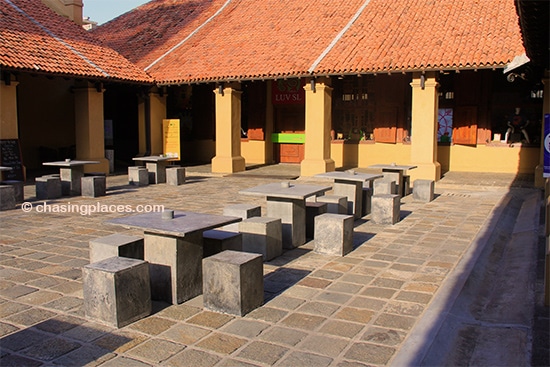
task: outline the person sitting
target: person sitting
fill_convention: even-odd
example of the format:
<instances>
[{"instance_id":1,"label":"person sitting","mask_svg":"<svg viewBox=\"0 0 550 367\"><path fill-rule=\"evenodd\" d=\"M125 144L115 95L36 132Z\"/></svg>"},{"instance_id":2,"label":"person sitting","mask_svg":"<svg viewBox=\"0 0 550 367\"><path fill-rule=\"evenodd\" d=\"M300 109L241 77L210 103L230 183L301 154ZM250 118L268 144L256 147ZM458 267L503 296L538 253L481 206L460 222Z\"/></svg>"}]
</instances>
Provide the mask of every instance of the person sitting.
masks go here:
<instances>
[{"instance_id":1,"label":"person sitting","mask_svg":"<svg viewBox=\"0 0 550 367\"><path fill-rule=\"evenodd\" d=\"M529 121L525 116L521 114L521 108L516 106L515 113L510 118L507 122L508 128L505 135L505 142L508 143L510 134L515 132L519 130L523 135L527 143L531 143L529 137L525 128L526 128L529 123Z\"/></svg>"}]
</instances>

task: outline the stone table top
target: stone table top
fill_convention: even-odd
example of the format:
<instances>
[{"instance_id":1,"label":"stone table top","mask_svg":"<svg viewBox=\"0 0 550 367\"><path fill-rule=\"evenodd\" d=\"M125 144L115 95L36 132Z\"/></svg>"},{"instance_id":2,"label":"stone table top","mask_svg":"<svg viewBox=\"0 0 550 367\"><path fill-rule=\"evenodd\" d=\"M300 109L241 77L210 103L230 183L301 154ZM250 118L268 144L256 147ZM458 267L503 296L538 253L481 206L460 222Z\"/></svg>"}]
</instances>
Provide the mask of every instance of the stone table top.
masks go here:
<instances>
[{"instance_id":1,"label":"stone table top","mask_svg":"<svg viewBox=\"0 0 550 367\"><path fill-rule=\"evenodd\" d=\"M163 162L172 160L174 161L179 160L175 157L159 156L145 156L143 157L137 157L131 158L135 161L155 162Z\"/></svg>"},{"instance_id":2,"label":"stone table top","mask_svg":"<svg viewBox=\"0 0 550 367\"><path fill-rule=\"evenodd\" d=\"M372 169L380 169L385 170L383 169L390 170L401 171L405 171L416 168L418 167L415 165L401 165L395 164L391 163L393 164L377 164L368 166L367 168Z\"/></svg>"},{"instance_id":3,"label":"stone table top","mask_svg":"<svg viewBox=\"0 0 550 367\"><path fill-rule=\"evenodd\" d=\"M328 172L314 175L316 176L313 177L331 179L337 181L355 181L362 182L371 181L378 178L382 178L384 176L381 174L362 173L347 171L344 172L340 171L335 171L331 172Z\"/></svg>"},{"instance_id":4,"label":"stone table top","mask_svg":"<svg viewBox=\"0 0 550 367\"><path fill-rule=\"evenodd\" d=\"M74 160L63 160L65 161L44 162L43 165L46 166L55 166L64 168L65 167L73 167L86 165L91 164L98 164L101 162L97 161L96 161Z\"/></svg>"},{"instance_id":5,"label":"stone table top","mask_svg":"<svg viewBox=\"0 0 550 367\"><path fill-rule=\"evenodd\" d=\"M291 199L305 200L307 197L321 194L332 189L330 186L322 186L302 184L296 184L289 182L282 182L278 183L273 183L261 185L251 188L239 191L239 194L258 196L273 197Z\"/></svg>"},{"instance_id":6,"label":"stone table top","mask_svg":"<svg viewBox=\"0 0 550 367\"><path fill-rule=\"evenodd\" d=\"M171 219L163 219L163 212L154 212L135 215L108 220L106 223L111 224L121 225L125 227L139 228L146 232L181 237L197 232L211 229L238 222L243 220L239 217L226 216L182 211L174 211L174 217Z\"/></svg>"}]
</instances>

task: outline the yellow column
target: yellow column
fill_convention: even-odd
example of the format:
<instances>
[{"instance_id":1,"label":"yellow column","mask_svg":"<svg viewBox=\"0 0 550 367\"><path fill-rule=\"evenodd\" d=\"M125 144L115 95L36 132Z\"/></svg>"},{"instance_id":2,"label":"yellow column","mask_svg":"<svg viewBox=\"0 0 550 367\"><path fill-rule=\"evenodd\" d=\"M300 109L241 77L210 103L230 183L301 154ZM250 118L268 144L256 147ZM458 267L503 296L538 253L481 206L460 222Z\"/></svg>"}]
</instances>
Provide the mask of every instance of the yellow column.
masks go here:
<instances>
[{"instance_id":1,"label":"yellow column","mask_svg":"<svg viewBox=\"0 0 550 367\"><path fill-rule=\"evenodd\" d=\"M101 87L97 88L86 82L82 87L78 87L74 89L75 116L75 128L76 158L80 160L92 160L101 162L97 165L91 165L85 166L85 171L102 172L109 173L109 161L105 158L104 139L104 120L103 97L104 88Z\"/></svg>"},{"instance_id":2,"label":"yellow column","mask_svg":"<svg viewBox=\"0 0 550 367\"><path fill-rule=\"evenodd\" d=\"M216 120L216 155L212 160L212 173L228 173L241 172L245 170L245 160L241 155L241 93L237 84L233 84L223 88L222 94L218 88L214 90L215 96Z\"/></svg>"},{"instance_id":3,"label":"yellow column","mask_svg":"<svg viewBox=\"0 0 550 367\"><path fill-rule=\"evenodd\" d=\"M335 162L330 157L331 103L332 88L330 86L330 79L326 78L319 78L313 83L308 83L304 86L305 92L305 153L304 159L301 163L301 176L312 176L319 173L331 172L335 170Z\"/></svg>"},{"instance_id":4,"label":"yellow column","mask_svg":"<svg viewBox=\"0 0 550 367\"><path fill-rule=\"evenodd\" d=\"M17 103L17 96L16 91L18 82L12 80L11 76L7 76L10 78L6 85L6 81L0 81L0 139L18 139L18 126Z\"/></svg>"},{"instance_id":5,"label":"yellow column","mask_svg":"<svg viewBox=\"0 0 550 367\"><path fill-rule=\"evenodd\" d=\"M543 176L544 166L544 137L545 139L544 130L544 114L550 114L550 98L547 97L550 96L550 71L546 69L544 78L542 80L544 86L543 97L544 95L542 116L541 135L540 152L539 165L536 166L535 173L535 187L541 188L545 187L545 180Z\"/></svg>"},{"instance_id":6,"label":"yellow column","mask_svg":"<svg viewBox=\"0 0 550 367\"><path fill-rule=\"evenodd\" d=\"M149 94L150 106L150 129L151 155L159 155L163 153L163 146L162 123L163 119L166 119L166 94L162 93L153 92Z\"/></svg>"},{"instance_id":7,"label":"yellow column","mask_svg":"<svg viewBox=\"0 0 550 367\"><path fill-rule=\"evenodd\" d=\"M408 171L412 183L416 179L427 179L436 181L440 179L441 175L441 166L437 159L437 131L438 123L437 119L438 111L438 85L435 72L428 72L424 75L417 73L413 73L412 90L412 118L411 141L411 164L416 165L418 168Z\"/></svg>"}]
</instances>

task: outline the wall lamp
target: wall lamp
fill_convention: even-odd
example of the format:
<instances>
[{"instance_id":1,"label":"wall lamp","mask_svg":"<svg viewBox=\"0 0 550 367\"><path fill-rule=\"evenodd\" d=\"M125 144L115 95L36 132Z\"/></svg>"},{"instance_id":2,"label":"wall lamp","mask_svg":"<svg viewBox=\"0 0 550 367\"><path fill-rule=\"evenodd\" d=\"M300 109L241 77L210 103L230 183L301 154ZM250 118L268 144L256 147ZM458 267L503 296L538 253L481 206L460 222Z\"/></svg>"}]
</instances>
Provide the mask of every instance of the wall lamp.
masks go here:
<instances>
[{"instance_id":1,"label":"wall lamp","mask_svg":"<svg viewBox=\"0 0 550 367\"><path fill-rule=\"evenodd\" d=\"M314 78L312 78L310 82L311 89L315 94L316 90L316 82Z\"/></svg>"},{"instance_id":2,"label":"wall lamp","mask_svg":"<svg viewBox=\"0 0 550 367\"><path fill-rule=\"evenodd\" d=\"M420 85L422 90L426 89L425 88L425 76L423 73L420 78Z\"/></svg>"},{"instance_id":3,"label":"wall lamp","mask_svg":"<svg viewBox=\"0 0 550 367\"><path fill-rule=\"evenodd\" d=\"M222 96L224 95L223 86L223 84L219 84L218 89L218 93Z\"/></svg>"}]
</instances>

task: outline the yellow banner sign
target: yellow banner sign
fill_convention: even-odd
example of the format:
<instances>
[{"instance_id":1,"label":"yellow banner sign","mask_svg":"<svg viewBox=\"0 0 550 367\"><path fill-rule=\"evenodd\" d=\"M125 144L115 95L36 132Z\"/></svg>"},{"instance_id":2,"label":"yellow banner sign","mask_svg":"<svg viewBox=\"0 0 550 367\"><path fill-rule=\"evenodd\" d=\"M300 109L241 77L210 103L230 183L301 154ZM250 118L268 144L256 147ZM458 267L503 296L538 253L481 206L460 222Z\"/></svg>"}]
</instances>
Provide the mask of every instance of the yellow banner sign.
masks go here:
<instances>
[{"instance_id":1,"label":"yellow banner sign","mask_svg":"<svg viewBox=\"0 0 550 367\"><path fill-rule=\"evenodd\" d=\"M163 152L165 156L170 157L176 158L180 158L180 119L163 119Z\"/></svg>"}]
</instances>

